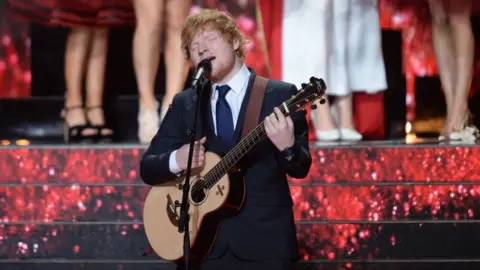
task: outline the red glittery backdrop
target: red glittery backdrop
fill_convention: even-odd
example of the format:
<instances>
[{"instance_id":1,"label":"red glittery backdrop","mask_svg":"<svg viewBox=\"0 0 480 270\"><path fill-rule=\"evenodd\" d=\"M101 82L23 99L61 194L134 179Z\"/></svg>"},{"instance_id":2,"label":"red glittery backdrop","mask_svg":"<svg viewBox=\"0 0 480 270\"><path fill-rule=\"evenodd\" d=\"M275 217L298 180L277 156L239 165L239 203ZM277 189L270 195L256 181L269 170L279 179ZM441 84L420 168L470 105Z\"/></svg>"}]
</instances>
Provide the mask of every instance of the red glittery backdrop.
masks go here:
<instances>
[{"instance_id":1,"label":"red glittery backdrop","mask_svg":"<svg viewBox=\"0 0 480 270\"><path fill-rule=\"evenodd\" d=\"M308 177L302 180L290 179L301 254L304 260L362 259L471 258L478 256L475 247L480 240L478 220L480 216L480 194L479 147L417 147L376 147L372 148L350 147L312 149L314 163ZM62 148L24 149L0 148L0 258L139 259L137 252L147 245L141 220L143 203L148 189L139 178L137 171L142 149L117 147L112 149Z\"/></svg>"},{"instance_id":2,"label":"red glittery backdrop","mask_svg":"<svg viewBox=\"0 0 480 270\"><path fill-rule=\"evenodd\" d=\"M30 60L30 35L28 25L25 23L16 21L4 11L6 0L0 0L0 98L9 98L26 97L30 96L31 79Z\"/></svg>"}]
</instances>

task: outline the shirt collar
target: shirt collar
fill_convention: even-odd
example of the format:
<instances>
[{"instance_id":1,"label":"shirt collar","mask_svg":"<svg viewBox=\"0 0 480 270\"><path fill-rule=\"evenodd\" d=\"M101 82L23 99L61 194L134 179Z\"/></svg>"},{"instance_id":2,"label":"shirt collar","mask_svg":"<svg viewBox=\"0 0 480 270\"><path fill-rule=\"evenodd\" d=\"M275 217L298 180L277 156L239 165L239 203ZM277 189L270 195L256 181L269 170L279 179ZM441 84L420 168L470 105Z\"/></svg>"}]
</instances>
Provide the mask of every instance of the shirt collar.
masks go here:
<instances>
[{"instance_id":1,"label":"shirt collar","mask_svg":"<svg viewBox=\"0 0 480 270\"><path fill-rule=\"evenodd\" d=\"M228 82L226 84L230 86L231 90L237 94L239 94L242 90L245 84L248 80L250 75L250 72L245 64L243 64L242 68L238 71L236 75ZM219 84L214 83L212 86L213 91L212 91L215 96L216 92L216 88Z\"/></svg>"}]
</instances>

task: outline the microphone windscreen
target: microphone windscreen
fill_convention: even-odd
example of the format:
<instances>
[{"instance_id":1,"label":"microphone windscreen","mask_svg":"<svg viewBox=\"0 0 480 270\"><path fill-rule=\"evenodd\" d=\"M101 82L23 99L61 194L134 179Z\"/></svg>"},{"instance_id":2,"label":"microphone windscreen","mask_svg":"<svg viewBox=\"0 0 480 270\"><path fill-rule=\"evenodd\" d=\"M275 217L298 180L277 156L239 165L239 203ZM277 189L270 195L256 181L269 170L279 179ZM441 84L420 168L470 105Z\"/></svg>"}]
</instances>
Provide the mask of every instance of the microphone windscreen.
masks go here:
<instances>
[{"instance_id":1,"label":"microphone windscreen","mask_svg":"<svg viewBox=\"0 0 480 270\"><path fill-rule=\"evenodd\" d=\"M211 63L211 61L215 59L217 57L212 56L212 57L207 58L203 60L199 63L197 68L200 69L198 68L203 68L209 72L210 72L212 68Z\"/></svg>"}]
</instances>

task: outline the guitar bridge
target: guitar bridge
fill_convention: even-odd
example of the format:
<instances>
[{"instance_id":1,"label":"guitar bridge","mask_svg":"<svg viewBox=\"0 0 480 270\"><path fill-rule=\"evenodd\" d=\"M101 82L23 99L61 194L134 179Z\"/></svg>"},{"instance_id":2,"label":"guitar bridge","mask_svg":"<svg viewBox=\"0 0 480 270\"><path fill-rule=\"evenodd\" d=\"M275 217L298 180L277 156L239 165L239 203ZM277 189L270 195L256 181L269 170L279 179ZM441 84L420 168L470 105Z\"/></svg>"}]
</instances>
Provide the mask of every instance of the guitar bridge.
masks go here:
<instances>
[{"instance_id":1,"label":"guitar bridge","mask_svg":"<svg viewBox=\"0 0 480 270\"><path fill-rule=\"evenodd\" d=\"M181 207L181 203L177 200L176 199L174 203L169 195L167 195L167 210L168 216L171 222L176 224L179 220L179 216L177 213L177 209Z\"/></svg>"},{"instance_id":2,"label":"guitar bridge","mask_svg":"<svg viewBox=\"0 0 480 270\"><path fill-rule=\"evenodd\" d=\"M170 211L174 218L179 219L179 216L178 216L176 211L179 206L180 208L181 204L177 201L174 202L176 203L169 205Z\"/></svg>"}]
</instances>

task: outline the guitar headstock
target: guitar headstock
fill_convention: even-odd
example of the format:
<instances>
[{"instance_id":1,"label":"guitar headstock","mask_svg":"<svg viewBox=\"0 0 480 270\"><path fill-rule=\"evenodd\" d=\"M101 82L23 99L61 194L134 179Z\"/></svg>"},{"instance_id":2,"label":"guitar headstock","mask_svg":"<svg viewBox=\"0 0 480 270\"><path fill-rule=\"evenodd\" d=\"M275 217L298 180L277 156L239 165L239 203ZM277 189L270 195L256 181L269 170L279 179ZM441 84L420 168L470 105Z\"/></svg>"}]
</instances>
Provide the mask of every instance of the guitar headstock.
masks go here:
<instances>
[{"instance_id":1,"label":"guitar headstock","mask_svg":"<svg viewBox=\"0 0 480 270\"><path fill-rule=\"evenodd\" d=\"M309 83L302 84L302 88L294 95L283 104L289 109L285 112L289 114L297 111L304 110L308 105L312 105L316 100L321 99L319 104L323 104L326 102L324 96L325 92L327 88L325 83L323 79L319 78L311 77Z\"/></svg>"}]
</instances>

